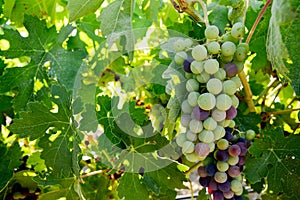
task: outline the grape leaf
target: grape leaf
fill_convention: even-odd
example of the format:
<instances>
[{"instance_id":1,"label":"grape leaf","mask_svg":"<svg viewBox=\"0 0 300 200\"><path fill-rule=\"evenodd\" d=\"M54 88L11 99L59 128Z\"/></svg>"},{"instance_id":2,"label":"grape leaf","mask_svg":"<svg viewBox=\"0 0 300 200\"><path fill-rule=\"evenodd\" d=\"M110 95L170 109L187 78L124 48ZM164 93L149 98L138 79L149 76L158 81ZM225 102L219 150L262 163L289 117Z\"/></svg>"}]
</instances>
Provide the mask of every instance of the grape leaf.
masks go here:
<instances>
[{"instance_id":1,"label":"grape leaf","mask_svg":"<svg viewBox=\"0 0 300 200\"><path fill-rule=\"evenodd\" d=\"M146 188L145 185L139 176L139 174L131 173L124 173L122 177L120 179L119 185L117 189L119 197L121 198L125 198L126 200L137 199L149 199L149 193Z\"/></svg>"},{"instance_id":2,"label":"grape leaf","mask_svg":"<svg viewBox=\"0 0 300 200\"><path fill-rule=\"evenodd\" d=\"M248 113L247 115L243 115L242 112L243 111L240 111L235 119L236 124L239 130L242 131L246 131L250 129L255 130L253 131L258 132L258 125L262 120L260 116L258 114L254 113Z\"/></svg>"},{"instance_id":3,"label":"grape leaf","mask_svg":"<svg viewBox=\"0 0 300 200\"><path fill-rule=\"evenodd\" d=\"M14 171L17 168L21 165L21 161L19 160L22 156L22 154L20 146L19 147L18 143L14 143L12 146L8 147L0 141L0 164L1 162L0 169L1 178L0 181L0 192L4 189L11 178L13 177Z\"/></svg>"},{"instance_id":4,"label":"grape leaf","mask_svg":"<svg viewBox=\"0 0 300 200\"><path fill-rule=\"evenodd\" d=\"M79 18L89 14L93 13L100 7L104 0L83 0L85 1L79 0L69 0L68 3L67 8L69 11L69 21L73 21Z\"/></svg>"},{"instance_id":5,"label":"grape leaf","mask_svg":"<svg viewBox=\"0 0 300 200\"><path fill-rule=\"evenodd\" d=\"M247 180L251 183L256 183L266 176L268 185L268 193L273 193L276 197L279 193L283 193L288 196L298 199L297 192L299 187L300 179L300 160L299 135L291 135L288 137L284 137L282 129L278 128L270 128L268 129L264 129L262 139L257 139L254 141L249 149L250 156L247 157L245 172Z\"/></svg>"},{"instance_id":6,"label":"grape leaf","mask_svg":"<svg viewBox=\"0 0 300 200\"><path fill-rule=\"evenodd\" d=\"M228 22L228 8L225 6L219 5L215 3L211 3L208 8L211 12L209 15L209 22L210 20L211 24L216 25L219 29L221 33L225 33L225 28Z\"/></svg>"}]
</instances>

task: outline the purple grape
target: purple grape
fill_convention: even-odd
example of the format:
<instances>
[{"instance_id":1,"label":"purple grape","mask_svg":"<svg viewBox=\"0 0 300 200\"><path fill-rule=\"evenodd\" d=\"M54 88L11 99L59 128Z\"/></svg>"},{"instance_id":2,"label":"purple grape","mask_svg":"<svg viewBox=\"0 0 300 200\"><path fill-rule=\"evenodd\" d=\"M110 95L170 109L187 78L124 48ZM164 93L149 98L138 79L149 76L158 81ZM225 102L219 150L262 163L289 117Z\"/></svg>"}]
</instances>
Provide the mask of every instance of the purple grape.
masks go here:
<instances>
[{"instance_id":1,"label":"purple grape","mask_svg":"<svg viewBox=\"0 0 300 200\"><path fill-rule=\"evenodd\" d=\"M206 157L210 152L210 146L208 144L204 143L197 143L195 146L195 153L201 157Z\"/></svg>"},{"instance_id":2,"label":"purple grape","mask_svg":"<svg viewBox=\"0 0 300 200\"><path fill-rule=\"evenodd\" d=\"M195 60L192 58L188 58L186 59L185 59L183 63L184 69L185 72L192 73L190 65L191 65L191 63Z\"/></svg>"},{"instance_id":3,"label":"purple grape","mask_svg":"<svg viewBox=\"0 0 300 200\"><path fill-rule=\"evenodd\" d=\"M196 106L193 110L192 115L196 120L200 120L202 121L208 118L209 114L209 112L201 109L199 106Z\"/></svg>"},{"instance_id":4,"label":"purple grape","mask_svg":"<svg viewBox=\"0 0 300 200\"><path fill-rule=\"evenodd\" d=\"M229 176L234 178L235 177L239 176L241 172L240 169L240 167L238 166L230 166L230 167L227 172Z\"/></svg>"},{"instance_id":5,"label":"purple grape","mask_svg":"<svg viewBox=\"0 0 300 200\"><path fill-rule=\"evenodd\" d=\"M200 166L198 169L198 175L201 177L207 177L208 176L206 172L206 168L204 166Z\"/></svg>"},{"instance_id":6,"label":"purple grape","mask_svg":"<svg viewBox=\"0 0 300 200\"><path fill-rule=\"evenodd\" d=\"M245 156L239 156L239 160L238 165L241 166L245 164L245 160L246 160Z\"/></svg>"},{"instance_id":7,"label":"purple grape","mask_svg":"<svg viewBox=\"0 0 300 200\"><path fill-rule=\"evenodd\" d=\"M211 191L215 191L218 190L218 183L214 180L212 179L209 184L209 186L208 186Z\"/></svg>"},{"instance_id":8,"label":"purple grape","mask_svg":"<svg viewBox=\"0 0 300 200\"><path fill-rule=\"evenodd\" d=\"M251 140L246 140L245 143L246 148L248 149L251 145Z\"/></svg>"},{"instance_id":9,"label":"purple grape","mask_svg":"<svg viewBox=\"0 0 300 200\"><path fill-rule=\"evenodd\" d=\"M200 185L204 187L208 187L210 180L210 178L208 177L200 177L199 180Z\"/></svg>"},{"instance_id":10,"label":"purple grape","mask_svg":"<svg viewBox=\"0 0 300 200\"><path fill-rule=\"evenodd\" d=\"M230 156L239 156L241 153L241 149L239 145L235 144L233 145L232 145L228 148L228 152Z\"/></svg>"},{"instance_id":11,"label":"purple grape","mask_svg":"<svg viewBox=\"0 0 300 200\"><path fill-rule=\"evenodd\" d=\"M213 177L211 176L215 176L214 175L217 171L216 165L211 163L206 166L206 171L207 175Z\"/></svg>"},{"instance_id":12,"label":"purple grape","mask_svg":"<svg viewBox=\"0 0 300 200\"><path fill-rule=\"evenodd\" d=\"M230 183L231 182L227 181L223 183L218 183L218 189L223 192L227 192L230 191Z\"/></svg>"},{"instance_id":13,"label":"purple grape","mask_svg":"<svg viewBox=\"0 0 300 200\"><path fill-rule=\"evenodd\" d=\"M226 192L223 192L224 197L227 199L234 199L233 196L234 198L234 193L230 190Z\"/></svg>"},{"instance_id":14,"label":"purple grape","mask_svg":"<svg viewBox=\"0 0 300 200\"><path fill-rule=\"evenodd\" d=\"M240 142L245 143L246 139L245 141L245 138L241 138L241 137L237 139L237 142Z\"/></svg>"},{"instance_id":15,"label":"purple grape","mask_svg":"<svg viewBox=\"0 0 300 200\"><path fill-rule=\"evenodd\" d=\"M237 64L231 63L227 63L224 67L225 72L226 70L226 74L228 77L232 77L234 76L238 73L238 69L236 65Z\"/></svg>"},{"instance_id":16,"label":"purple grape","mask_svg":"<svg viewBox=\"0 0 300 200\"><path fill-rule=\"evenodd\" d=\"M224 138L229 141L232 142L234 140L234 136L232 135L230 130L226 129L224 130L226 130Z\"/></svg>"},{"instance_id":17,"label":"purple grape","mask_svg":"<svg viewBox=\"0 0 300 200\"><path fill-rule=\"evenodd\" d=\"M235 118L237 114L237 111L235 107L231 106L226 112L226 119L229 119L230 120Z\"/></svg>"},{"instance_id":18,"label":"purple grape","mask_svg":"<svg viewBox=\"0 0 300 200\"><path fill-rule=\"evenodd\" d=\"M240 157L241 156L246 156L248 150L245 144L246 143L240 142L239 143L238 141L237 146L238 144L241 149Z\"/></svg>"},{"instance_id":19,"label":"purple grape","mask_svg":"<svg viewBox=\"0 0 300 200\"><path fill-rule=\"evenodd\" d=\"M234 196L234 200L243 200L245 199L241 196Z\"/></svg>"},{"instance_id":20,"label":"purple grape","mask_svg":"<svg viewBox=\"0 0 300 200\"><path fill-rule=\"evenodd\" d=\"M213 193L213 200L224 200L224 196L222 192L221 191L217 191Z\"/></svg>"},{"instance_id":21,"label":"purple grape","mask_svg":"<svg viewBox=\"0 0 300 200\"><path fill-rule=\"evenodd\" d=\"M218 150L216 154L216 158L218 161L225 162L228 160L228 154L226 150Z\"/></svg>"}]
</instances>

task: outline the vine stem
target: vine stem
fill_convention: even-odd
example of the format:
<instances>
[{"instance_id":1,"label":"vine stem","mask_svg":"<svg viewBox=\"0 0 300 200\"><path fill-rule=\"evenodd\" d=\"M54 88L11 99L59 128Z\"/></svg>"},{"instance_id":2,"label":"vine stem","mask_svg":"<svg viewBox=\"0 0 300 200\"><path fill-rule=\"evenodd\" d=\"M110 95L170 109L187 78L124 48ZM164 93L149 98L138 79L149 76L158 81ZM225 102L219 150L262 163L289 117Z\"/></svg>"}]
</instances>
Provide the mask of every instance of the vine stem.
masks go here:
<instances>
[{"instance_id":1,"label":"vine stem","mask_svg":"<svg viewBox=\"0 0 300 200\"><path fill-rule=\"evenodd\" d=\"M268 0L260 12L253 25L250 31L246 40L246 42L248 45L256 29L258 24L266 10L270 4L271 4L272 0Z\"/></svg>"},{"instance_id":2,"label":"vine stem","mask_svg":"<svg viewBox=\"0 0 300 200\"><path fill-rule=\"evenodd\" d=\"M208 27L210 25L209 22L208 18L207 9L205 2L202 0L197 0L197 2L201 5L203 12L203 19L206 27Z\"/></svg>"},{"instance_id":3,"label":"vine stem","mask_svg":"<svg viewBox=\"0 0 300 200\"><path fill-rule=\"evenodd\" d=\"M288 113L296 111L299 111L300 109L300 108L295 108L297 109L292 109L282 110L270 112L268 112L268 114L275 115Z\"/></svg>"},{"instance_id":4,"label":"vine stem","mask_svg":"<svg viewBox=\"0 0 300 200\"><path fill-rule=\"evenodd\" d=\"M183 173L187 176L192 172L198 168L198 167L202 165L202 162L199 162L197 163L191 167L190 167L188 171L187 171Z\"/></svg>"},{"instance_id":5,"label":"vine stem","mask_svg":"<svg viewBox=\"0 0 300 200\"><path fill-rule=\"evenodd\" d=\"M84 178L95 175L100 174L102 174L108 171L106 170L96 170L98 171L94 171L80 176L80 178Z\"/></svg>"}]
</instances>

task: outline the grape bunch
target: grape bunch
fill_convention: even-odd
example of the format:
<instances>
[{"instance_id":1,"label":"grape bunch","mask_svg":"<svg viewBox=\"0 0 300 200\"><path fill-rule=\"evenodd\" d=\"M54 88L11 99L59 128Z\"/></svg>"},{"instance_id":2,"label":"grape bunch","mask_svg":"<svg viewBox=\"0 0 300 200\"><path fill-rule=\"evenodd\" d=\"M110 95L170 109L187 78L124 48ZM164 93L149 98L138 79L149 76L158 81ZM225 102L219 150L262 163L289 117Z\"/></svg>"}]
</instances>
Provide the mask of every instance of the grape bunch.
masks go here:
<instances>
[{"instance_id":1,"label":"grape bunch","mask_svg":"<svg viewBox=\"0 0 300 200\"><path fill-rule=\"evenodd\" d=\"M209 158L213 158L218 162L222 170L218 171L217 164L213 164L205 167L205 171L210 170L212 165L214 166L214 170L205 176L200 178L200 184L206 187L206 183L214 182L222 184L221 189L211 190L215 199L222 199L220 193L227 198L229 194L223 195L225 186L230 189L231 195L240 196L243 190L238 173L240 173L243 160L247 149L242 144L242 140L236 143L233 139L227 139L228 135L228 130L235 128L235 123L234 119L237 114L237 108L239 104L239 100L235 94L242 85L241 81L237 75L243 68L243 63L247 56L249 49L248 45L244 43L236 44L245 33L245 27L242 23L238 22L232 25L231 31L222 36L219 36L219 30L215 25L208 26L205 30L206 43L194 45L194 46L185 39L179 39L175 41L173 46L176 53L174 57L174 61L178 66L182 66L186 79L186 97L181 104L181 113L180 124L184 131L177 136L176 141L178 145L182 148L182 153L189 162L196 162L203 161ZM241 155L230 154L237 145L243 152ZM227 163L228 158L230 163Z\"/></svg>"},{"instance_id":2,"label":"grape bunch","mask_svg":"<svg viewBox=\"0 0 300 200\"><path fill-rule=\"evenodd\" d=\"M166 116L166 112L163 106L162 106L158 104L154 104L151 108L150 110L149 117L151 121L153 127L155 131L161 131L164 126Z\"/></svg>"}]
</instances>

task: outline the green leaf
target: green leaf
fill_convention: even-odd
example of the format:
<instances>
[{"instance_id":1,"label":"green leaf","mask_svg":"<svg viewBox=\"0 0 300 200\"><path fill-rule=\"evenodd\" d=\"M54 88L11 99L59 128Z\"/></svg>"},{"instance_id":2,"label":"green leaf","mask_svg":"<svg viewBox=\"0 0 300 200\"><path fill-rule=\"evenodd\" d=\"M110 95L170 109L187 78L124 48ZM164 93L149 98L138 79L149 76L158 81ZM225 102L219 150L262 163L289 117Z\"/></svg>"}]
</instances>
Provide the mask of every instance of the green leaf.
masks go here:
<instances>
[{"instance_id":1,"label":"green leaf","mask_svg":"<svg viewBox=\"0 0 300 200\"><path fill-rule=\"evenodd\" d=\"M288 196L298 199L297 191L298 191L300 180L300 160L299 135L291 135L288 137L284 137L282 129L278 128L274 129L271 128L263 131L263 139L257 139L254 141L249 149L250 156L247 157L245 172L247 180L251 183L255 183L266 177L268 186L268 193L273 193L276 197L279 193L283 193Z\"/></svg>"},{"instance_id":2,"label":"green leaf","mask_svg":"<svg viewBox=\"0 0 300 200\"><path fill-rule=\"evenodd\" d=\"M198 194L197 200L211 200L211 195L210 195L206 193L206 189L204 188L199 191L199 196Z\"/></svg>"},{"instance_id":3,"label":"green leaf","mask_svg":"<svg viewBox=\"0 0 300 200\"><path fill-rule=\"evenodd\" d=\"M100 7L104 0L83 0L85 1L79 0L69 0L68 3L67 8L69 11L69 21L73 21L79 18L89 14L93 13Z\"/></svg>"},{"instance_id":4,"label":"green leaf","mask_svg":"<svg viewBox=\"0 0 300 200\"><path fill-rule=\"evenodd\" d=\"M119 185L117 189L119 197L121 198L125 198L126 200L137 199L149 199L149 194L139 174L131 173L124 173L122 177L120 179Z\"/></svg>"},{"instance_id":5,"label":"green leaf","mask_svg":"<svg viewBox=\"0 0 300 200\"><path fill-rule=\"evenodd\" d=\"M22 154L20 146L16 143L9 147L0 141L0 166L0 172L1 176L0 183L0 192L4 189L12 177L13 177L14 171L17 168L21 165L21 161L19 160L22 156Z\"/></svg>"},{"instance_id":6,"label":"green leaf","mask_svg":"<svg viewBox=\"0 0 300 200\"><path fill-rule=\"evenodd\" d=\"M219 29L221 33L225 33L225 28L228 22L228 8L225 6L219 5L215 3L211 3L208 8L211 12L209 15L209 22L210 20L211 24L216 25Z\"/></svg>"},{"instance_id":7,"label":"green leaf","mask_svg":"<svg viewBox=\"0 0 300 200\"><path fill-rule=\"evenodd\" d=\"M250 129L254 130L254 131L258 132L258 128L259 122L260 124L262 120L261 118L258 114L254 113L249 113L246 115L241 114L243 113L242 111L238 111L238 114L236 118L235 119L236 125L237 125L239 130L242 131L246 131Z\"/></svg>"}]
</instances>

